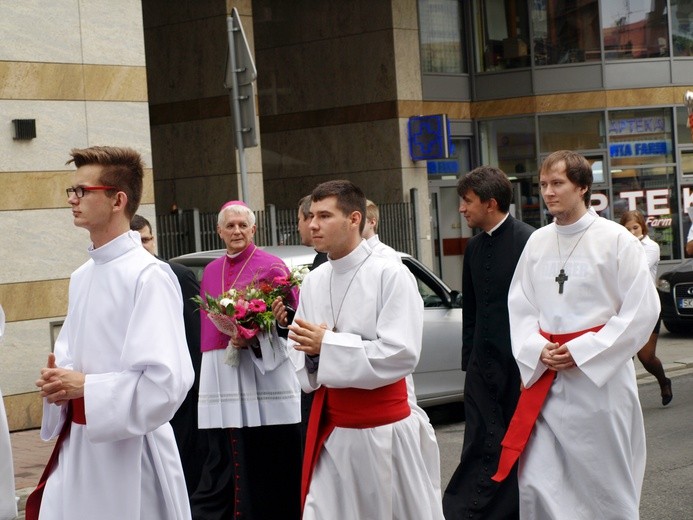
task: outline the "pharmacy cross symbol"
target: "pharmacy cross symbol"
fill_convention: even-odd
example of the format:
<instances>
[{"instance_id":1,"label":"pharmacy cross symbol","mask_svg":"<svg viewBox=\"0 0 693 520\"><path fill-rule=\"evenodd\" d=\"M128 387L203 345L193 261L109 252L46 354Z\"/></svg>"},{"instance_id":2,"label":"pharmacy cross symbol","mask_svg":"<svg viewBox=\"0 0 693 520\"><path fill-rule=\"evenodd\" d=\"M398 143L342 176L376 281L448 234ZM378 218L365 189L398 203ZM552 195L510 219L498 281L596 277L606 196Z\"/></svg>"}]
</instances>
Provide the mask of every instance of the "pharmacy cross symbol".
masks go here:
<instances>
[{"instance_id":1,"label":"pharmacy cross symbol","mask_svg":"<svg viewBox=\"0 0 693 520\"><path fill-rule=\"evenodd\" d=\"M565 273L564 269L561 269L558 276L554 278L556 279L555 280L559 285L559 294L563 294L563 289L564 283L568 280L568 276Z\"/></svg>"}]
</instances>

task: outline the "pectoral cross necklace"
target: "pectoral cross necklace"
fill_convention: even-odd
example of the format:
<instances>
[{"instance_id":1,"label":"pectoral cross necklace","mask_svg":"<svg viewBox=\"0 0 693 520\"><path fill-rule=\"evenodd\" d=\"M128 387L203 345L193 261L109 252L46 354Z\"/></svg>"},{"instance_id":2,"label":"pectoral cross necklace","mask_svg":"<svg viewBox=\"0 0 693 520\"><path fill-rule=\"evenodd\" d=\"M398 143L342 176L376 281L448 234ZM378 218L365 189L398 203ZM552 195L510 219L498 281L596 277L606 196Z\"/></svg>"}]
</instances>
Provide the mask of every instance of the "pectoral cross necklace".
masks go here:
<instances>
[{"instance_id":1,"label":"pectoral cross necklace","mask_svg":"<svg viewBox=\"0 0 693 520\"><path fill-rule=\"evenodd\" d=\"M330 304L331 312L333 319L333 324L332 331L337 333L337 321L341 313L346 297L353 282L356 276L365 262L366 262L372 253L368 253L368 256L363 260L354 273L351 278L347 286L339 306L336 317L335 318L334 310L332 292L332 283L334 268L332 270L330 274Z\"/></svg>"},{"instance_id":2,"label":"pectoral cross necklace","mask_svg":"<svg viewBox=\"0 0 693 520\"><path fill-rule=\"evenodd\" d=\"M558 283L559 287L559 294L563 294L564 284L569 278L564 269L568 261L572 255L578 245L588 230L591 226L596 220L596 218L592 220L592 221L582 233L570 251L568 256L565 261L562 261L558 229L556 231L556 235L557 245L559 257L559 262L563 262L558 275L554 280Z\"/></svg>"}]
</instances>

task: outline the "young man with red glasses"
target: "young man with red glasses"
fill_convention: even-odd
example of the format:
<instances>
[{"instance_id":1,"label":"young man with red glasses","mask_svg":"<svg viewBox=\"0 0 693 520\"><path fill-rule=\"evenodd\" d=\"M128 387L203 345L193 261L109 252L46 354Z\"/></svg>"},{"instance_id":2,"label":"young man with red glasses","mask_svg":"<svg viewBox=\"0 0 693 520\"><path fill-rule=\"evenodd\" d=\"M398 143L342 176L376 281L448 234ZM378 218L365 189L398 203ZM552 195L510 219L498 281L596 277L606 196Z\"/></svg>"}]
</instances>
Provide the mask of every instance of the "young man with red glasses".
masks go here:
<instances>
[{"instance_id":1,"label":"young man with red glasses","mask_svg":"<svg viewBox=\"0 0 693 520\"><path fill-rule=\"evenodd\" d=\"M72 187L67 190L75 225L88 230L92 243L88 251L91 258L71 275L67 316L49 360L36 383L45 402L41 435L42 439L59 438L39 485L26 502L26 519L43 519L88 518L137 519L189 519L190 511L180 459L169 421L193 384L193 372L186 344L180 287L171 269L144 249L138 233L130 230L130 221L138 207L142 193L143 165L139 153L127 148L95 147L72 150L70 162L76 164Z\"/></svg>"}]
</instances>

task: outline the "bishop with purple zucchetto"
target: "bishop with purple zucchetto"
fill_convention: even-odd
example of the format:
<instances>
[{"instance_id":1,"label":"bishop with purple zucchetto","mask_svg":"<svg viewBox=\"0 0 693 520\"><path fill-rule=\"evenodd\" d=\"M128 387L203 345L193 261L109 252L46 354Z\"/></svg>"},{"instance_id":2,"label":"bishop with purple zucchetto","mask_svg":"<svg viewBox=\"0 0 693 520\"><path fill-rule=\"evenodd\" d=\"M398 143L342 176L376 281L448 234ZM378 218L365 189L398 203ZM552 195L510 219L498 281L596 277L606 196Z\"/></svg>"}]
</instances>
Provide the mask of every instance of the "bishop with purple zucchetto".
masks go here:
<instances>
[{"instance_id":1,"label":"bishop with purple zucchetto","mask_svg":"<svg viewBox=\"0 0 693 520\"><path fill-rule=\"evenodd\" d=\"M210 449L205 469L208 475L191 499L194 517L266 519L271 518L299 519L300 515L300 481L301 459L300 422L300 388L286 349L278 339L275 329L260 332L251 339L231 338L218 330L202 310L201 341L202 358L198 413L200 429L206 429L210 440ZM204 271L200 291L203 299L208 295L216 298L232 288L242 291L251 283L271 282L278 276L289 276L289 270L281 259L262 250L252 242L256 229L254 212L243 201L229 201L222 206L218 218L217 232L226 245L226 254L208 264ZM237 349L238 361L232 366L227 363L227 349ZM296 290L285 300L288 306L296 308Z\"/></svg>"}]
</instances>

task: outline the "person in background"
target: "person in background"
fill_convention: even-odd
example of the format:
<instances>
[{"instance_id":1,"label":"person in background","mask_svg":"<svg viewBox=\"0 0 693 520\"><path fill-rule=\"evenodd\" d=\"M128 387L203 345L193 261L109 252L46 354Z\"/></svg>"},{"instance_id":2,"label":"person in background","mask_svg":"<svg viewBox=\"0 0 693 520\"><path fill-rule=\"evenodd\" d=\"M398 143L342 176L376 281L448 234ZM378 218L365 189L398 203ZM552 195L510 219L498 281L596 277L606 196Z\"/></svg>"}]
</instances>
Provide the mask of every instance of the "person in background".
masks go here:
<instances>
[{"instance_id":1,"label":"person in background","mask_svg":"<svg viewBox=\"0 0 693 520\"><path fill-rule=\"evenodd\" d=\"M298 227L301 243L303 245L311 247L314 247L309 227L311 218L310 212L311 196L307 195L302 198L299 202L298 215ZM316 255L310 268L312 270L327 261L327 254L316 250Z\"/></svg>"},{"instance_id":2,"label":"person in background","mask_svg":"<svg viewBox=\"0 0 693 520\"><path fill-rule=\"evenodd\" d=\"M662 405L667 406L671 401L673 397L671 380L666 377L662 363L656 355L656 348L661 322L659 318L647 342L637 353L638 359L649 373L655 376L660 386ZM644 249L653 282L656 282L658 264L660 259L660 246L648 236L648 227L641 211L633 210L624 212L619 222L632 234L639 239Z\"/></svg>"},{"instance_id":3,"label":"person in background","mask_svg":"<svg viewBox=\"0 0 693 520\"><path fill-rule=\"evenodd\" d=\"M640 242L617 223L598 216L590 206L593 174L589 162L580 154L564 150L549 154L540 167L539 182L542 198L555 221L535 231L529 238L519 260L509 289L508 304L512 348L524 387L505 436L498 471L491 479L502 482L519 458L518 478L521 520L553 519L576 520L603 518L636 519L639 515L639 504L646 459L645 429L632 357L638 352L653 328L661 309Z\"/></svg>"},{"instance_id":4,"label":"person in background","mask_svg":"<svg viewBox=\"0 0 693 520\"><path fill-rule=\"evenodd\" d=\"M411 519L442 520L439 453L434 431L424 412L409 399L408 382L420 356L423 324L423 304L412 275L404 265L374 254L362 236L367 201L361 190L351 182L338 180L319 184L312 193L310 228L315 247L328 253L328 263L307 274L302 286L299 305L288 335L291 357L303 389L315 393L308 429L302 479L303 520Z\"/></svg>"},{"instance_id":5,"label":"person in background","mask_svg":"<svg viewBox=\"0 0 693 520\"><path fill-rule=\"evenodd\" d=\"M197 409L201 358L200 343L200 314L197 306L192 299L199 294L199 283L193 271L187 267L180 264L166 262L176 276L182 291L183 303L183 313L187 346L195 375L194 382L185 399L174 415L170 422L174 432L182 463L189 498L199 484L207 451L207 438L198 431ZM137 213L130 222L130 229L139 233L141 238L143 247L150 253L158 258L155 238L149 221Z\"/></svg>"},{"instance_id":6,"label":"person in background","mask_svg":"<svg viewBox=\"0 0 693 520\"><path fill-rule=\"evenodd\" d=\"M512 519L519 517L519 503L516 471L502 483L492 482L490 477L500 455L500 442L515 409L520 391L520 375L511 348L507 303L508 289L518 260L534 228L508 215L513 193L511 184L504 172L492 166L481 166L464 175L458 182L457 189L460 200L459 210L471 228L483 230L468 241L464 256L462 277L463 309L462 368L466 373L464 393L465 421L464 443L459 464L445 491L443 505L446 518L493 518Z\"/></svg>"},{"instance_id":7,"label":"person in background","mask_svg":"<svg viewBox=\"0 0 693 520\"><path fill-rule=\"evenodd\" d=\"M191 517L184 476L174 435L169 422L193 385L194 374L186 344L181 291L177 280L170 268L143 249L139 233L130 230L130 221L139 206L143 185L143 164L140 154L130 148L96 147L72 150L69 162L77 167L67 194L75 225L88 230L92 244L87 252L91 258L74 272L70 279L67 315L47 364L36 383L43 400L42 440L58 437L51 457L35 491L27 498L26 520L104 519L186 520Z\"/></svg>"},{"instance_id":8,"label":"person in background","mask_svg":"<svg viewBox=\"0 0 693 520\"><path fill-rule=\"evenodd\" d=\"M15 485L13 467L13 460L8 425L1 390L0 393L0 520L13 520L17 515L17 501L15 495ZM2 307L0 304L0 343L1 345L5 326L5 315Z\"/></svg>"},{"instance_id":9,"label":"person in background","mask_svg":"<svg viewBox=\"0 0 693 520\"><path fill-rule=\"evenodd\" d=\"M205 312L201 313L201 340L202 360L198 412L199 428L207 430L210 440L210 450L201 484L192 497L193 518L202 520L227 519L267 520L272 519L293 520L300 518L300 482L301 460L300 389L294 369L288 358L288 348L274 334L262 332L249 340L239 337L231 338L218 330ZM256 229L254 212L243 201L229 201L220 208L217 230L226 247L226 254L205 266L199 296L216 298L231 289L242 291L250 284L273 283L275 277L289 276L289 270L281 259L257 247L253 242ZM239 360L237 365L227 364L227 349L238 349ZM296 290L285 299L288 306L296 309Z\"/></svg>"},{"instance_id":10,"label":"person in background","mask_svg":"<svg viewBox=\"0 0 693 520\"><path fill-rule=\"evenodd\" d=\"M367 198L366 207L366 217L362 236L367 242L375 254L389 258L401 263L401 258L396 250L380 241L377 231L380 218L378 206L372 201Z\"/></svg>"},{"instance_id":11,"label":"person in background","mask_svg":"<svg viewBox=\"0 0 693 520\"><path fill-rule=\"evenodd\" d=\"M685 246L685 254L689 257L693 257L693 215L693 211L688 207L688 212L691 219L691 225L688 232L687 239Z\"/></svg>"}]
</instances>

